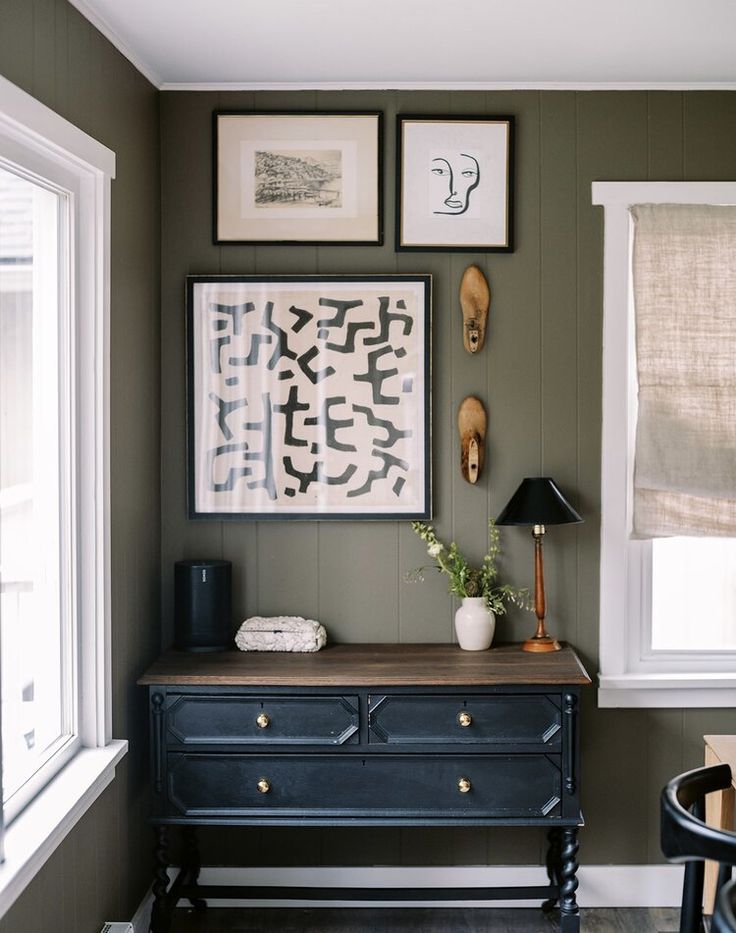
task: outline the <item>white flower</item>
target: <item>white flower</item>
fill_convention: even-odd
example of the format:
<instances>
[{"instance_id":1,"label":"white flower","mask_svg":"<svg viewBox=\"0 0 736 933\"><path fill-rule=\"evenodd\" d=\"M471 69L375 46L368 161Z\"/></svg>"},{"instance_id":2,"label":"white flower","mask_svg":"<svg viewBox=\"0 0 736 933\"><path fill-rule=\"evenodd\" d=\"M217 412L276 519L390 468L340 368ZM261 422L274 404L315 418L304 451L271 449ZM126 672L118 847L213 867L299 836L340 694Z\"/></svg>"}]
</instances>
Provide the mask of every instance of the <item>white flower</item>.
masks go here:
<instances>
[{"instance_id":1,"label":"white flower","mask_svg":"<svg viewBox=\"0 0 736 933\"><path fill-rule=\"evenodd\" d=\"M430 545L427 550L430 557L435 558L439 556L442 550L442 545L438 542L437 542Z\"/></svg>"}]
</instances>

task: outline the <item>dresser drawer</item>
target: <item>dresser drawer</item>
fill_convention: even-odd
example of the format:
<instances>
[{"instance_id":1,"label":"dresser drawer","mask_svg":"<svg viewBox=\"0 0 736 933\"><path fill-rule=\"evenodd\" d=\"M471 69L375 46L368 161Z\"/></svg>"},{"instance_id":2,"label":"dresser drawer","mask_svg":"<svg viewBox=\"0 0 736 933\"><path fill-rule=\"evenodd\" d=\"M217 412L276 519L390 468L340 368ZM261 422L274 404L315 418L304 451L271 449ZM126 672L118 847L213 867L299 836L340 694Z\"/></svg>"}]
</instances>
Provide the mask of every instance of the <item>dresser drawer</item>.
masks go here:
<instances>
[{"instance_id":1,"label":"dresser drawer","mask_svg":"<svg viewBox=\"0 0 736 933\"><path fill-rule=\"evenodd\" d=\"M369 697L369 741L373 744L405 744L417 743L468 744L481 743L487 746L530 744L544 745L553 750L559 748L561 740L561 712L556 698L541 694L499 694L480 696L432 696L386 695Z\"/></svg>"},{"instance_id":2,"label":"dresser drawer","mask_svg":"<svg viewBox=\"0 0 736 933\"><path fill-rule=\"evenodd\" d=\"M254 816L369 817L385 819L491 817L508 818L547 818L559 815L561 790L560 762L546 755L471 755L455 756L383 755L365 758L357 755L271 755L170 753L168 757L168 806L172 816L231 818Z\"/></svg>"},{"instance_id":3,"label":"dresser drawer","mask_svg":"<svg viewBox=\"0 0 736 933\"><path fill-rule=\"evenodd\" d=\"M356 697L330 696L285 697L281 696L259 697L236 695L182 695L169 695L169 703L166 713L166 744L195 746L231 744L309 744L338 745L357 741L359 722L358 701Z\"/></svg>"}]
</instances>

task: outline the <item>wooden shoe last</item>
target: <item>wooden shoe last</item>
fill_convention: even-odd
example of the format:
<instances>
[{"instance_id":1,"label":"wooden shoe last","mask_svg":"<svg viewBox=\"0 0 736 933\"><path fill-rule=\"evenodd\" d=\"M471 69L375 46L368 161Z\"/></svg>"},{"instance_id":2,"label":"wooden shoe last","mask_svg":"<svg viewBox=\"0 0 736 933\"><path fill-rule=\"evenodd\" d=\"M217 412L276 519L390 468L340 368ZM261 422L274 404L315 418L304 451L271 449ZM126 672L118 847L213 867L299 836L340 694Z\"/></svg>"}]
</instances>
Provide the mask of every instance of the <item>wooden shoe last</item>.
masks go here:
<instances>
[{"instance_id":1,"label":"wooden shoe last","mask_svg":"<svg viewBox=\"0 0 736 933\"><path fill-rule=\"evenodd\" d=\"M483 347L485 340L487 318L491 298L489 286L482 272L478 266L472 265L465 270L461 281L459 294L463 318L463 340L465 349L470 353L476 353Z\"/></svg>"},{"instance_id":2,"label":"wooden shoe last","mask_svg":"<svg viewBox=\"0 0 736 933\"><path fill-rule=\"evenodd\" d=\"M472 484L476 483L482 472L485 459L485 448L487 421L486 413L482 402L474 396L467 396L461 404L458 413L458 426L461 442L461 471L465 480Z\"/></svg>"}]
</instances>

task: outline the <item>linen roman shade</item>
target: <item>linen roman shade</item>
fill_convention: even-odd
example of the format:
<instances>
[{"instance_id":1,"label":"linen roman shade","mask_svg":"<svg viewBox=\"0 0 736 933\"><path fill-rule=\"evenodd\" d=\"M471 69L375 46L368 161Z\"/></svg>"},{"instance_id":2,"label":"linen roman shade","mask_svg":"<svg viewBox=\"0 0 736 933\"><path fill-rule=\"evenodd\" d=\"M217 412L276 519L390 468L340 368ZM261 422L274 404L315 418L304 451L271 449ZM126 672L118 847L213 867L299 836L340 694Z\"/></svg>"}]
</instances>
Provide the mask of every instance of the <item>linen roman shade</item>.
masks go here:
<instances>
[{"instance_id":1,"label":"linen roman shade","mask_svg":"<svg viewBox=\"0 0 736 933\"><path fill-rule=\"evenodd\" d=\"M645 538L677 535L700 536L736 536L736 206L644 204L631 207L634 224L633 278L635 306L638 401L634 476L633 537Z\"/></svg>"}]
</instances>

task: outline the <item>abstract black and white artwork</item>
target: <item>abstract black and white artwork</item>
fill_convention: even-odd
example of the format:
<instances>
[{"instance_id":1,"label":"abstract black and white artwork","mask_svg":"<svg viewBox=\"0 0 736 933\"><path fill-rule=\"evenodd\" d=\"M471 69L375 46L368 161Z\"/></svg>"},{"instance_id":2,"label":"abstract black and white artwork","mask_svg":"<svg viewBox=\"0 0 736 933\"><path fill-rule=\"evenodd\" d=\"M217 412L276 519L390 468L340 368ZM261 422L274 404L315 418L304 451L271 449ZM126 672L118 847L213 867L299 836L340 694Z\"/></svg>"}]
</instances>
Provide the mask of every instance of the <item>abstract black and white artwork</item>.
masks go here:
<instances>
[{"instance_id":1,"label":"abstract black and white artwork","mask_svg":"<svg viewBox=\"0 0 736 933\"><path fill-rule=\"evenodd\" d=\"M196 518L408 519L430 517L430 275L334 276L188 276L187 283L189 514Z\"/></svg>"},{"instance_id":2,"label":"abstract black and white artwork","mask_svg":"<svg viewBox=\"0 0 736 933\"><path fill-rule=\"evenodd\" d=\"M382 241L381 154L382 115L378 113L308 114L216 112L214 118L214 236L216 243L318 243L375 244Z\"/></svg>"},{"instance_id":3,"label":"abstract black and white artwork","mask_svg":"<svg viewBox=\"0 0 736 933\"><path fill-rule=\"evenodd\" d=\"M512 173L514 117L486 117L464 116L436 117L399 115L397 119L398 149L397 172L397 250L513 251Z\"/></svg>"}]
</instances>

